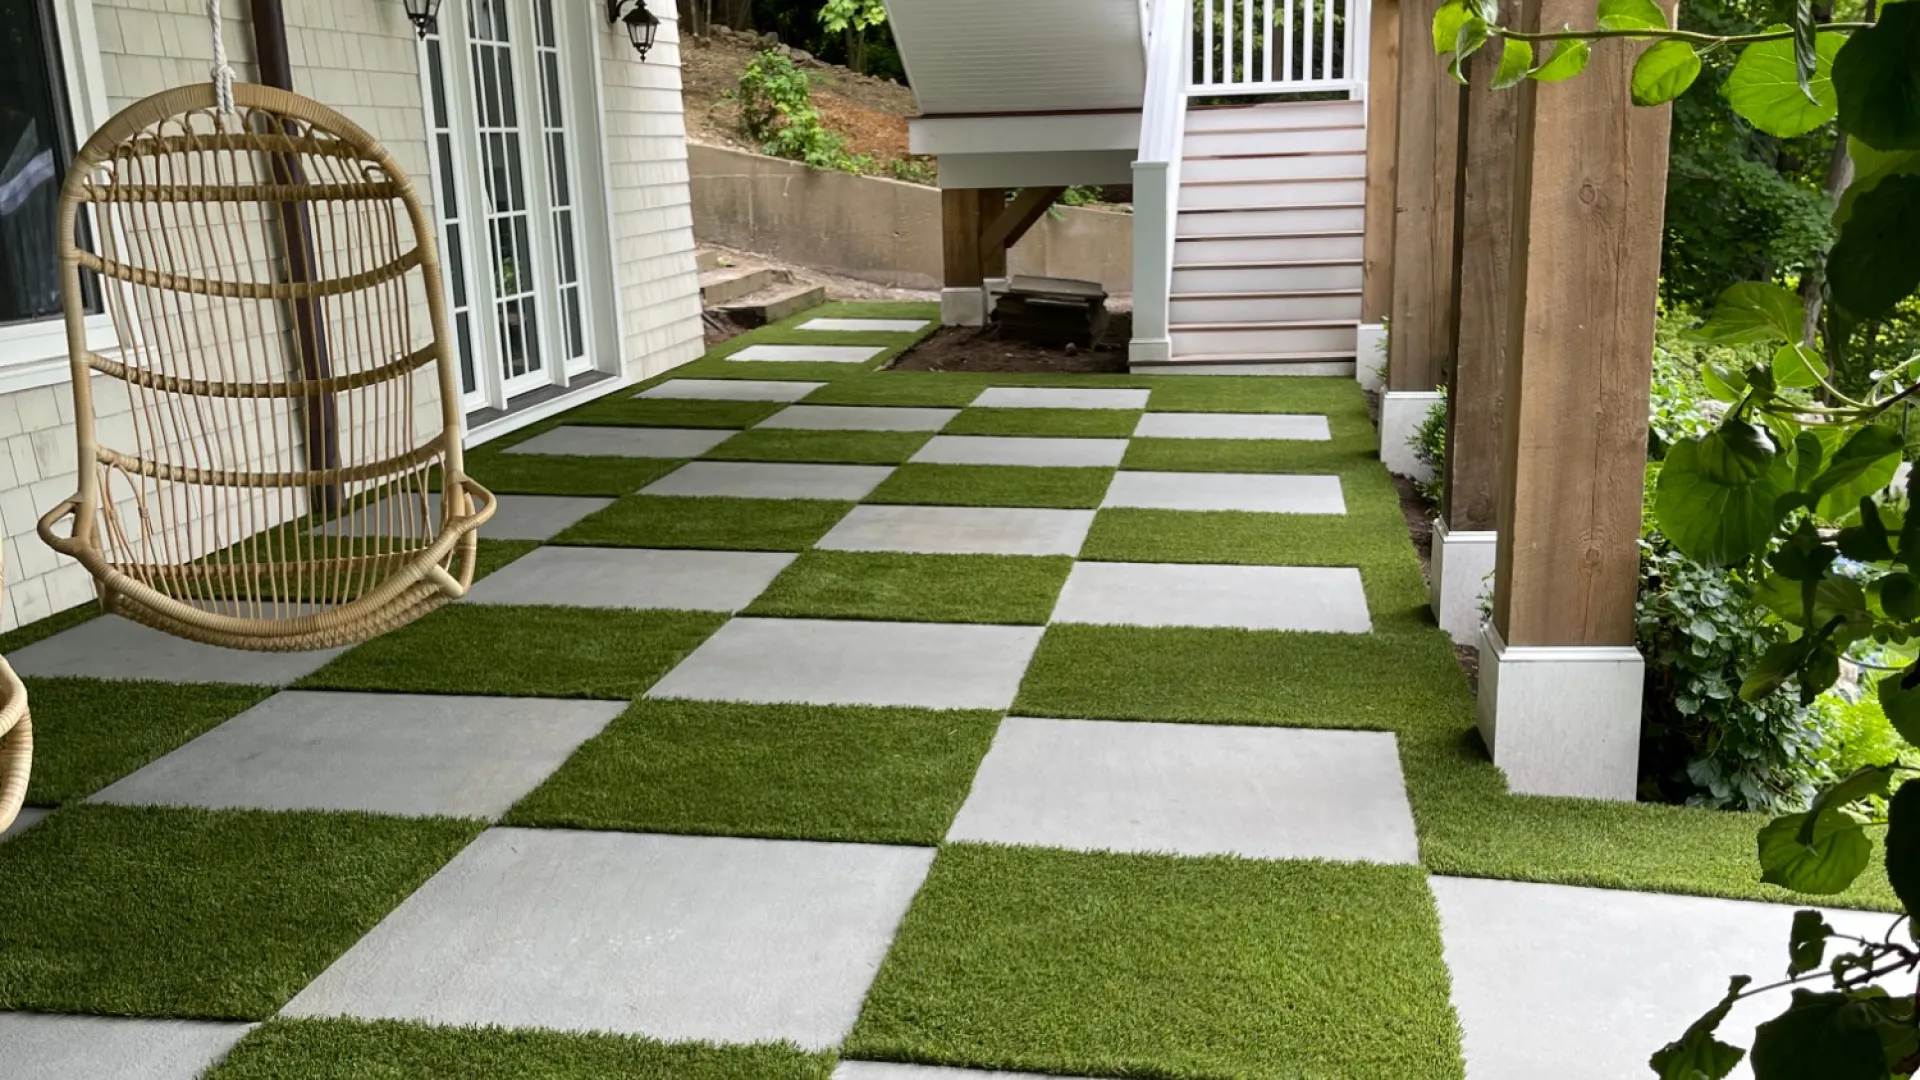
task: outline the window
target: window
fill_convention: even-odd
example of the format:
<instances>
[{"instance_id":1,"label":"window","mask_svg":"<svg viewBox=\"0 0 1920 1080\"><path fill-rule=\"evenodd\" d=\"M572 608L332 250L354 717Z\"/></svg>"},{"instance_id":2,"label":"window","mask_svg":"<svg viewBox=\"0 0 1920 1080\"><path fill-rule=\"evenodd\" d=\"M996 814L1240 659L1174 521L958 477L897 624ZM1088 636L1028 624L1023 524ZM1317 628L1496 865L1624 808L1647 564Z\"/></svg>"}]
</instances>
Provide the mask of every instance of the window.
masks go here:
<instances>
[{"instance_id":1,"label":"window","mask_svg":"<svg viewBox=\"0 0 1920 1080\"><path fill-rule=\"evenodd\" d=\"M73 150L73 129L52 15L46 0L0 0L0 326L59 317L62 311L60 280L55 257L55 225L60 187Z\"/></svg>"}]
</instances>

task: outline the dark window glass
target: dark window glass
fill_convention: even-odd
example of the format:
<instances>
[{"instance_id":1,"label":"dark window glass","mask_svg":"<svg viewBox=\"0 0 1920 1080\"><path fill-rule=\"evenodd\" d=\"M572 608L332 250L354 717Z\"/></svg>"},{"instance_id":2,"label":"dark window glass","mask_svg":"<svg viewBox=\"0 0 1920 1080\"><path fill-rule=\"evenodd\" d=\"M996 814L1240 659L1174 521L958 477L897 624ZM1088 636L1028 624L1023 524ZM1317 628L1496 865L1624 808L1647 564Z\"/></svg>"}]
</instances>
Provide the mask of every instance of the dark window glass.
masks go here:
<instances>
[{"instance_id":1,"label":"dark window glass","mask_svg":"<svg viewBox=\"0 0 1920 1080\"><path fill-rule=\"evenodd\" d=\"M44 0L0 0L0 324L55 317L61 312L61 289L55 254L55 230L60 185L72 153L73 137L51 14Z\"/></svg>"}]
</instances>

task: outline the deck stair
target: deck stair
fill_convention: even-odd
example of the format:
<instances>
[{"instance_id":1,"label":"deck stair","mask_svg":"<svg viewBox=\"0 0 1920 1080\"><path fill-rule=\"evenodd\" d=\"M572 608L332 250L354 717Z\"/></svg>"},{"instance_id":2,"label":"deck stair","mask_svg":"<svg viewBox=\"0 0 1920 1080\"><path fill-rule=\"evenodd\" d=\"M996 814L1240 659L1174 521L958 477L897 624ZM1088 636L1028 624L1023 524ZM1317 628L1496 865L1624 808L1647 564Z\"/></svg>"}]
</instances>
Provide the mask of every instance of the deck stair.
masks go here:
<instances>
[{"instance_id":1,"label":"deck stair","mask_svg":"<svg viewBox=\"0 0 1920 1080\"><path fill-rule=\"evenodd\" d=\"M1300 366L1303 370L1350 364L1355 360L1361 304L1366 155L1365 106L1362 101L1315 101L1190 109L1186 121L1174 247L1169 326L1174 362L1185 364Z\"/></svg>"}]
</instances>

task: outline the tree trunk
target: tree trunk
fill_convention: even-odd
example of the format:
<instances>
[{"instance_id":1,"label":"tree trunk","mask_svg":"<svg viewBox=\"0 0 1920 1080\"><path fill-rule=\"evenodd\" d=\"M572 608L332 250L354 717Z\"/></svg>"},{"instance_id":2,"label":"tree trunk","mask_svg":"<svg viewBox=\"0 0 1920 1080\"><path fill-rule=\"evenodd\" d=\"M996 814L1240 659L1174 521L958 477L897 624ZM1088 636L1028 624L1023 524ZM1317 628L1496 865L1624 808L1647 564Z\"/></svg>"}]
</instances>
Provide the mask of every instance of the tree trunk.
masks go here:
<instances>
[{"instance_id":1,"label":"tree trunk","mask_svg":"<svg viewBox=\"0 0 1920 1080\"><path fill-rule=\"evenodd\" d=\"M1813 341L1819 327L1823 308L1826 279L1826 252L1822 252L1804 270L1801 278L1800 291L1805 307L1803 330L1803 341L1809 343ZM1839 130L1829 163L1825 186L1828 197L1837 205L1841 195L1854 179L1854 165L1847 151L1848 137L1844 130Z\"/></svg>"}]
</instances>

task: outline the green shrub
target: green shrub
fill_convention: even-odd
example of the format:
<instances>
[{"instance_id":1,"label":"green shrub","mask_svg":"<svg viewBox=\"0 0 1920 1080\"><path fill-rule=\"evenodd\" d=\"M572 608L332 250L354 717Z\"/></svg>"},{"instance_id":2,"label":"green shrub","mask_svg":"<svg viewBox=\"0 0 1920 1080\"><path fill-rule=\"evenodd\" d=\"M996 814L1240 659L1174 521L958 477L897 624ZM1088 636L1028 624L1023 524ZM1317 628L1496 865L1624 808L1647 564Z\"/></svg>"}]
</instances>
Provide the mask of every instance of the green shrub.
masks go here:
<instances>
[{"instance_id":1,"label":"green shrub","mask_svg":"<svg viewBox=\"0 0 1920 1080\"><path fill-rule=\"evenodd\" d=\"M799 161L816 168L861 172L871 163L847 153L844 138L824 126L816 109L812 104L809 77L795 66L789 57L770 50L758 54L743 70L737 89L730 94L740 104L739 131L744 137L760 143L765 154Z\"/></svg>"},{"instance_id":2,"label":"green shrub","mask_svg":"<svg viewBox=\"0 0 1920 1080\"><path fill-rule=\"evenodd\" d=\"M1448 423L1448 402L1445 386L1439 388L1440 397L1410 437L1409 443L1417 460L1432 469L1432 479L1415 483L1423 498L1436 505L1440 502L1444 489L1443 471L1446 458L1446 435Z\"/></svg>"}]
</instances>

